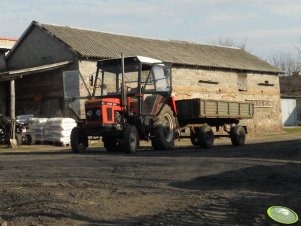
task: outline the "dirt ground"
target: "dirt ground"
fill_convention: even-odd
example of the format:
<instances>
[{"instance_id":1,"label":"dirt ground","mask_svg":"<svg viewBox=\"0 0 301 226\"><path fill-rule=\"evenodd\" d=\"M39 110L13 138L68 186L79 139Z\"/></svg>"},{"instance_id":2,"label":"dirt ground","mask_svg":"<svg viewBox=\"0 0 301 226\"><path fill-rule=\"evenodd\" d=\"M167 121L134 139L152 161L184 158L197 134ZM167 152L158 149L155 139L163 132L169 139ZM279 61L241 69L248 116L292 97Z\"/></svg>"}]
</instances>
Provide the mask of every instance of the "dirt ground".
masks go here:
<instances>
[{"instance_id":1,"label":"dirt ground","mask_svg":"<svg viewBox=\"0 0 301 226\"><path fill-rule=\"evenodd\" d=\"M278 225L268 218L266 214L267 208L274 205L283 205L291 208L301 216L301 131L291 133L253 138L249 138L246 145L242 147L233 147L227 139L219 140L213 149L201 149L191 146L189 142L179 142L173 151L152 151L149 146L145 146L135 154L113 153L106 153L103 148L90 148L86 154L74 154L67 148L44 146L26 147L16 150L0 149L0 217L10 225L232 225Z\"/></svg>"}]
</instances>

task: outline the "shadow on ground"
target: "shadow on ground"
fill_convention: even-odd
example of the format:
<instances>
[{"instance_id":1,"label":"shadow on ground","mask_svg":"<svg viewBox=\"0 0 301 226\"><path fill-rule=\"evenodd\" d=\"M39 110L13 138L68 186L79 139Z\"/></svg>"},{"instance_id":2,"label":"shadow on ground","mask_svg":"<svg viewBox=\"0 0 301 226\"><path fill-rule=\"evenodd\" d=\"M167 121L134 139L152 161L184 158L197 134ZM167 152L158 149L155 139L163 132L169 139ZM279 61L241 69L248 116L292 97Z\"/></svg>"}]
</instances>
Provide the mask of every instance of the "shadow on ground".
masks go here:
<instances>
[{"instance_id":1,"label":"shadow on ground","mask_svg":"<svg viewBox=\"0 0 301 226\"><path fill-rule=\"evenodd\" d=\"M139 222L142 225L216 225L220 226L229 225L278 225L266 216L266 212L267 208L274 205L278 205L290 207L301 215L301 185L301 164L288 164L276 166L257 166L246 168L240 170L196 178L192 180L169 184L173 187L179 188L184 190L201 191L201 193L211 192L210 203L205 204L200 200L191 205L187 208L179 211L169 211L153 216L147 216ZM224 191L233 191L230 196ZM215 191L214 195L211 191Z\"/></svg>"}]
</instances>

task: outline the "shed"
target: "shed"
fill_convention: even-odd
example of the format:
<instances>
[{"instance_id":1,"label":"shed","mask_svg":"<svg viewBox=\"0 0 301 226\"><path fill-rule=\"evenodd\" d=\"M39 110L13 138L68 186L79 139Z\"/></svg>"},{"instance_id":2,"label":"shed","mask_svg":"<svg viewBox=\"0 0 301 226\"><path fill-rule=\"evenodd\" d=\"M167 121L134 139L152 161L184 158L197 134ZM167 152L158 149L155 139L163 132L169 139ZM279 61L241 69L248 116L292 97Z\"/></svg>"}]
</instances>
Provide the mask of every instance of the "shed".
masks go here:
<instances>
[{"instance_id":1,"label":"shed","mask_svg":"<svg viewBox=\"0 0 301 226\"><path fill-rule=\"evenodd\" d=\"M69 72L80 74L88 83L89 75L95 73L97 60L103 59L118 58L122 52L126 56L140 55L153 58L172 63L173 83L173 89L176 99L196 98L247 101L255 103L255 114L254 119L242 122L250 127L250 132L265 132L281 130L280 99L278 69L241 49L210 45L198 44L189 42L161 40L108 33L64 26L44 24L33 21L23 34L6 58L7 62L7 71L0 75L0 82L16 79L16 108L17 114L25 114L32 113L37 116L72 116L63 99L62 75ZM78 92L83 95L84 85L78 80Z\"/></svg>"}]
</instances>

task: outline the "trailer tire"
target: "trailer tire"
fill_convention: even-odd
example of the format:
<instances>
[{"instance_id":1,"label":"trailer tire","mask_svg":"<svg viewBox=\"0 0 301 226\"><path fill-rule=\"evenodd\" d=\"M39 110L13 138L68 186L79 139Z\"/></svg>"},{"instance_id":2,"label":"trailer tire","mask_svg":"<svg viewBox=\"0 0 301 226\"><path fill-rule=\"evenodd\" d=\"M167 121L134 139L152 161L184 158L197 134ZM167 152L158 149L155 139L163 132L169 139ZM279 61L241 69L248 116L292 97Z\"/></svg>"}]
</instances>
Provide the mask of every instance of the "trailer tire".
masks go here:
<instances>
[{"instance_id":1,"label":"trailer tire","mask_svg":"<svg viewBox=\"0 0 301 226\"><path fill-rule=\"evenodd\" d=\"M127 124L123 135L122 144L122 149L127 153L132 153L136 152L136 151L138 147L139 139L138 132L136 128L136 127L129 124Z\"/></svg>"},{"instance_id":2,"label":"trailer tire","mask_svg":"<svg viewBox=\"0 0 301 226\"><path fill-rule=\"evenodd\" d=\"M108 152L115 152L119 150L119 148L117 138L109 136L103 136L102 139L104 146Z\"/></svg>"},{"instance_id":3,"label":"trailer tire","mask_svg":"<svg viewBox=\"0 0 301 226\"><path fill-rule=\"evenodd\" d=\"M193 129L190 129L190 139L193 146L199 146L199 140L198 138L199 128L197 127Z\"/></svg>"},{"instance_id":4,"label":"trailer tire","mask_svg":"<svg viewBox=\"0 0 301 226\"><path fill-rule=\"evenodd\" d=\"M71 132L71 138L70 142L71 144L71 148L74 153L77 153L84 152L88 146L88 140L87 136L85 136L79 127L74 127Z\"/></svg>"},{"instance_id":5,"label":"trailer tire","mask_svg":"<svg viewBox=\"0 0 301 226\"><path fill-rule=\"evenodd\" d=\"M238 125L233 127L232 126L230 133L231 141L233 146L240 146L245 144L245 131L243 127Z\"/></svg>"},{"instance_id":6,"label":"trailer tire","mask_svg":"<svg viewBox=\"0 0 301 226\"><path fill-rule=\"evenodd\" d=\"M198 135L199 146L203 148L212 148L214 141L214 134L212 128L207 124L205 124L200 127Z\"/></svg>"},{"instance_id":7,"label":"trailer tire","mask_svg":"<svg viewBox=\"0 0 301 226\"><path fill-rule=\"evenodd\" d=\"M176 125L175 121L176 121L172 110L171 110L170 106L166 105L165 105L161 111L161 112L155 121L151 139L152 145L155 150L169 150L173 148L175 137L175 129Z\"/></svg>"}]
</instances>

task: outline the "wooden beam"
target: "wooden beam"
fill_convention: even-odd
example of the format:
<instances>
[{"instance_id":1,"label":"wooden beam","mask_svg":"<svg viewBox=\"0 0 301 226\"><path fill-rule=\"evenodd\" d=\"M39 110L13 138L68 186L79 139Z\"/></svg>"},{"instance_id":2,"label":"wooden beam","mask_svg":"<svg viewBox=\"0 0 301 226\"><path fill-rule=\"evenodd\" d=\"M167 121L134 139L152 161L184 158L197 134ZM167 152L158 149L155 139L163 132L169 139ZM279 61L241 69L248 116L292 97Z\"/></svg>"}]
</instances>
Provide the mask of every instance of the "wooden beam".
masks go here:
<instances>
[{"instance_id":1,"label":"wooden beam","mask_svg":"<svg viewBox=\"0 0 301 226\"><path fill-rule=\"evenodd\" d=\"M11 132L10 143L10 147L15 147L17 146L15 130L16 129L16 125L15 108L15 80L11 80L10 83L10 109L11 127Z\"/></svg>"},{"instance_id":2,"label":"wooden beam","mask_svg":"<svg viewBox=\"0 0 301 226\"><path fill-rule=\"evenodd\" d=\"M73 62L74 61L65 61L61 62L52 64L47 64L45 65L28 68L21 69L17 70L8 71L1 73L0 74L0 82L3 81L7 81L16 79L26 75L28 75L43 72L57 69Z\"/></svg>"}]
</instances>

